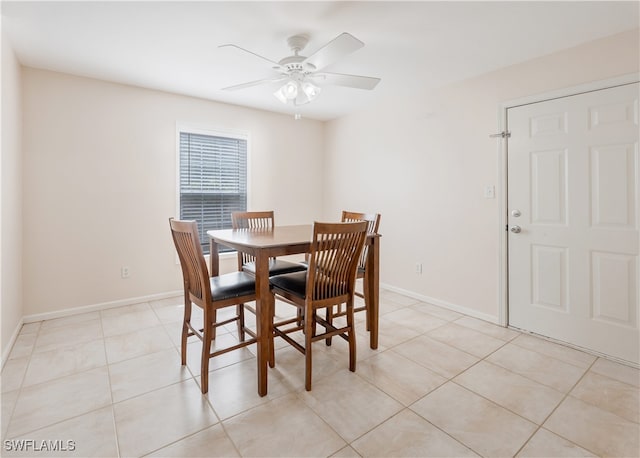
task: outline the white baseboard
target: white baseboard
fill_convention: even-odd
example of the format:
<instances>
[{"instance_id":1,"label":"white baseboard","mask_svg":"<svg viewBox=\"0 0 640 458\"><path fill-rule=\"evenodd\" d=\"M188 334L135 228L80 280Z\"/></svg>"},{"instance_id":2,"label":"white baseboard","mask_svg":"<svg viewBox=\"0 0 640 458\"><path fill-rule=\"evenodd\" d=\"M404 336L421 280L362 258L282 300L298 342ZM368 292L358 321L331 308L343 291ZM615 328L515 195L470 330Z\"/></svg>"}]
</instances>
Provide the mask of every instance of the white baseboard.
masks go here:
<instances>
[{"instance_id":1,"label":"white baseboard","mask_svg":"<svg viewBox=\"0 0 640 458\"><path fill-rule=\"evenodd\" d=\"M8 359L12 349L16 341L21 329L24 322L24 318L21 318L18 323L14 331L6 348L2 353L2 359L0 364L0 368L4 368L4 366Z\"/></svg>"},{"instance_id":2,"label":"white baseboard","mask_svg":"<svg viewBox=\"0 0 640 458\"><path fill-rule=\"evenodd\" d=\"M155 294L83 306L76 307L50 312L28 315L24 316L19 322L6 350L2 353L2 365L4 365L17 338L23 324L64 317L95 311L103 310L155 300L159 300L183 295L182 290L168 292ZM384 289L417 299L417 300L435 305L495 324L499 324L499 318L496 316L488 315L468 307L450 303L439 299L423 295L387 284L381 283L380 287Z\"/></svg>"},{"instance_id":3,"label":"white baseboard","mask_svg":"<svg viewBox=\"0 0 640 458\"><path fill-rule=\"evenodd\" d=\"M89 312L102 310L140 303L154 300L158 300L183 295L183 290L174 291L118 300L90 305L76 307L50 312L28 315L23 317L23 322L28 323L64 317Z\"/></svg>"},{"instance_id":4,"label":"white baseboard","mask_svg":"<svg viewBox=\"0 0 640 458\"><path fill-rule=\"evenodd\" d=\"M56 311L23 316L19 321L5 350L2 352L0 366L3 368L8 359L10 354L22 328L23 324L47 320L69 316L95 311L103 310L155 300L159 300L183 295L183 290L154 294L150 295L107 302L84 306L74 307Z\"/></svg>"},{"instance_id":5,"label":"white baseboard","mask_svg":"<svg viewBox=\"0 0 640 458\"><path fill-rule=\"evenodd\" d=\"M435 305L460 313L476 318L495 324L500 324L499 317L483 313L471 308L456 304L454 304L435 298L423 295L387 284L381 283L380 288L384 289L416 299L421 300L419 301Z\"/></svg>"}]
</instances>

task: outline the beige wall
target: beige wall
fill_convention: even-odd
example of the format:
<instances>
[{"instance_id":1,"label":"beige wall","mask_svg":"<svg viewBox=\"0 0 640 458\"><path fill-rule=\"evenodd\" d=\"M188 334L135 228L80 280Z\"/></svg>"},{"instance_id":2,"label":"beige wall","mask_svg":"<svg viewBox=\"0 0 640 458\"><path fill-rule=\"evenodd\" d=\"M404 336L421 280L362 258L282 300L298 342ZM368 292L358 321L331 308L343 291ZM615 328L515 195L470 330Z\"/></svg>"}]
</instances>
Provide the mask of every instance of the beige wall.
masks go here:
<instances>
[{"instance_id":1,"label":"beige wall","mask_svg":"<svg viewBox=\"0 0 640 458\"><path fill-rule=\"evenodd\" d=\"M180 290L181 276L168 226L168 218L176 214L176 122L202 127L242 130L250 133L250 206L254 209L274 209L279 224L305 223L321 217L324 126L320 122L308 120L295 121L293 117L144 89L40 70L23 68L24 116L24 315L31 315L140 297ZM130 279L120 279L120 268L125 265L130 267Z\"/></svg>"},{"instance_id":2,"label":"beige wall","mask_svg":"<svg viewBox=\"0 0 640 458\"><path fill-rule=\"evenodd\" d=\"M2 139L1 143L0 214L0 285L1 339L3 362L8 353L11 340L22 320L23 312L22 279L22 196L21 116L21 67L3 32L2 36L1 115Z\"/></svg>"},{"instance_id":3,"label":"beige wall","mask_svg":"<svg viewBox=\"0 0 640 458\"><path fill-rule=\"evenodd\" d=\"M484 199L483 186L499 184L499 142L487 137L498 129L498 106L507 100L638 71L638 30L520 64L405 100L393 100L327 124L203 100L29 68L22 69L23 113L23 310L16 309L16 316L40 314L76 307L112 302L179 290L180 278L166 220L175 214L175 122L213 128L248 130L251 136L251 209L275 209L279 224L338 218L342 209L382 212L382 283L490 319L497 319L499 287L499 199ZM120 267L130 266L131 279L120 279ZM424 263L423 275L414 274L416 262Z\"/></svg>"},{"instance_id":4,"label":"beige wall","mask_svg":"<svg viewBox=\"0 0 640 458\"><path fill-rule=\"evenodd\" d=\"M513 99L639 71L639 32L635 30L507 68L434 91L417 94L411 100L393 100L359 113L327 123L326 130L325 215L338 215L341 209L376 211L382 213L381 282L425 298L465 310L477 316L497 321L499 309L499 217L500 195L495 199L484 199L483 192L484 185L498 185L500 181L499 141L488 137L499 130L498 114L500 104ZM423 275L415 274L415 265L423 262Z\"/></svg>"}]
</instances>

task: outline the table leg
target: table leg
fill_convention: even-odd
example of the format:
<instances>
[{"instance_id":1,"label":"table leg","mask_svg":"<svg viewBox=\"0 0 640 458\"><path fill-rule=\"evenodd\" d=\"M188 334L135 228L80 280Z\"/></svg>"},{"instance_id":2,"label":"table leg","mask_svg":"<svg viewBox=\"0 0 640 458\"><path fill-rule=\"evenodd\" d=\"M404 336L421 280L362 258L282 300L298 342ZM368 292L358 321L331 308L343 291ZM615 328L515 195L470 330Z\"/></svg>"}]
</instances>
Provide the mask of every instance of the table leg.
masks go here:
<instances>
[{"instance_id":1,"label":"table leg","mask_svg":"<svg viewBox=\"0 0 640 458\"><path fill-rule=\"evenodd\" d=\"M271 316L270 307L271 307L269 283L268 256L258 252L255 259L256 267L256 313L257 335L258 393L261 397L267 395L267 366L270 358L269 343L269 334L271 331Z\"/></svg>"},{"instance_id":2,"label":"table leg","mask_svg":"<svg viewBox=\"0 0 640 458\"><path fill-rule=\"evenodd\" d=\"M209 273L210 277L219 276L219 260L218 243L211 238L210 239L210 252Z\"/></svg>"},{"instance_id":3,"label":"table leg","mask_svg":"<svg viewBox=\"0 0 640 458\"><path fill-rule=\"evenodd\" d=\"M378 349L379 308L379 250L380 236L373 236L368 251L366 271L367 279L366 283L368 289L367 293L369 300L369 308L367 317L370 334L370 349Z\"/></svg>"}]
</instances>

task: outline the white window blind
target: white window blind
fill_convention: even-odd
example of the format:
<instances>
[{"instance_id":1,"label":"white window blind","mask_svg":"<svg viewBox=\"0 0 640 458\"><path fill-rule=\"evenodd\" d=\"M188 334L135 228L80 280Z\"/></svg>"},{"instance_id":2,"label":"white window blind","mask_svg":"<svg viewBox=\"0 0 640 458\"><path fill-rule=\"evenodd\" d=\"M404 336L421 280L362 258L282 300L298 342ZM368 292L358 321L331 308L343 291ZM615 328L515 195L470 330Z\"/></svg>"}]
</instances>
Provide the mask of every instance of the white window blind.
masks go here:
<instances>
[{"instance_id":1,"label":"white window blind","mask_svg":"<svg viewBox=\"0 0 640 458\"><path fill-rule=\"evenodd\" d=\"M206 232L210 230L231 228L231 211L246 211L247 201L247 139L230 136L205 135L196 133L180 132L180 219L197 220L202 247L205 254L209 254L209 241Z\"/></svg>"}]
</instances>

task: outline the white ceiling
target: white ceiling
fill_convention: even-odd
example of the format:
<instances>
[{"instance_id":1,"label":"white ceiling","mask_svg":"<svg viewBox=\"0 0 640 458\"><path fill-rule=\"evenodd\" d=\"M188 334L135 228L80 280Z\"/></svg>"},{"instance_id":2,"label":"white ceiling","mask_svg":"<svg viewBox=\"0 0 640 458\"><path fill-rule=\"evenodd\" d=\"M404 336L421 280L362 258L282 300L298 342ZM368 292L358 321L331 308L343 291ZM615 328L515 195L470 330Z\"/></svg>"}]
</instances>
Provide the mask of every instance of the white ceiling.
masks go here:
<instances>
[{"instance_id":1,"label":"white ceiling","mask_svg":"<svg viewBox=\"0 0 640 458\"><path fill-rule=\"evenodd\" d=\"M411 93L461 80L619 32L639 27L639 2L478 2L350 2L336 1L314 2L86 2L2 2L2 26L22 65L91 77L284 113L300 112L304 117L323 120L335 118L366 107L377 100ZM316 101L297 109L280 103L272 94L274 87L261 86L233 92L221 91L223 87L273 76L274 72L267 62L232 48L218 48L220 44L232 43L276 61L291 53L285 41L291 35L305 33L311 37L303 55L309 55L342 32L348 32L365 42L365 47L329 66L327 71L379 77L383 80L373 91L327 86Z\"/></svg>"}]
</instances>

